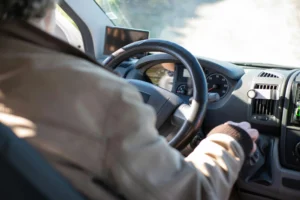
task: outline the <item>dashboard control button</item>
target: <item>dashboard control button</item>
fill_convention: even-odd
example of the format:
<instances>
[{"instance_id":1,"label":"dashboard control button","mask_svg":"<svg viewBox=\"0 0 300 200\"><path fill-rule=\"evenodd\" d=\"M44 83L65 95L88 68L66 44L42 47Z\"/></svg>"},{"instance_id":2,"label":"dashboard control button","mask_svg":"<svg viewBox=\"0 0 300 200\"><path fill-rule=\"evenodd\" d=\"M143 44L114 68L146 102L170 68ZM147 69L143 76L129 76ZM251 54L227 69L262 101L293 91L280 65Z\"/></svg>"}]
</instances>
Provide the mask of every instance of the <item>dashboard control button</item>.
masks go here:
<instances>
[{"instance_id":1,"label":"dashboard control button","mask_svg":"<svg viewBox=\"0 0 300 200\"><path fill-rule=\"evenodd\" d=\"M187 85L181 85L177 88L176 92L177 94L186 95L187 93Z\"/></svg>"},{"instance_id":2,"label":"dashboard control button","mask_svg":"<svg viewBox=\"0 0 300 200\"><path fill-rule=\"evenodd\" d=\"M300 104L299 100L296 104L297 107L295 108L294 115L294 119L295 121L299 121L300 119Z\"/></svg>"},{"instance_id":3,"label":"dashboard control button","mask_svg":"<svg viewBox=\"0 0 300 200\"><path fill-rule=\"evenodd\" d=\"M208 93L208 102L211 103L216 102L220 100L220 97L218 93Z\"/></svg>"},{"instance_id":4,"label":"dashboard control button","mask_svg":"<svg viewBox=\"0 0 300 200\"><path fill-rule=\"evenodd\" d=\"M256 91L254 90L249 90L247 94L250 99L254 99L256 96Z\"/></svg>"},{"instance_id":5,"label":"dashboard control button","mask_svg":"<svg viewBox=\"0 0 300 200\"><path fill-rule=\"evenodd\" d=\"M261 120L264 121L268 121L270 119L267 117L261 117L260 121Z\"/></svg>"},{"instance_id":6,"label":"dashboard control button","mask_svg":"<svg viewBox=\"0 0 300 200\"><path fill-rule=\"evenodd\" d=\"M265 116L253 116L253 119L256 120L265 121L269 121L269 117Z\"/></svg>"}]
</instances>

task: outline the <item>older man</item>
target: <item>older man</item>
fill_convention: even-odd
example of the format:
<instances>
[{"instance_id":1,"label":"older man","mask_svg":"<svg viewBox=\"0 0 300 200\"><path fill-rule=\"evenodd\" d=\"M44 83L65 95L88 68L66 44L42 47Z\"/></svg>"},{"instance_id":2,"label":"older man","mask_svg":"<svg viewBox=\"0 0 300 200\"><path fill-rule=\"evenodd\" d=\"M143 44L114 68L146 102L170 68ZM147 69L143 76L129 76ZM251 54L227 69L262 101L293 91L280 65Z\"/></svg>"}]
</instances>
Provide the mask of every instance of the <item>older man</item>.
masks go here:
<instances>
[{"instance_id":1,"label":"older man","mask_svg":"<svg viewBox=\"0 0 300 200\"><path fill-rule=\"evenodd\" d=\"M74 48L56 39L50 35L55 28L55 0L0 0L0 14L1 18L0 37L0 100L1 106L0 121L13 129L18 136L25 138L37 149L81 192L91 199L115 199L111 192L97 184L97 180L101 180L127 199L227 199L245 159L255 148L254 142L258 136L258 132L250 127L249 123L228 123L220 126L213 130L187 158L169 146L165 139L159 136L154 124L155 116L153 109L143 103L139 94L136 89L108 71L100 68L98 64ZM126 113L126 117L119 112Z\"/></svg>"}]
</instances>

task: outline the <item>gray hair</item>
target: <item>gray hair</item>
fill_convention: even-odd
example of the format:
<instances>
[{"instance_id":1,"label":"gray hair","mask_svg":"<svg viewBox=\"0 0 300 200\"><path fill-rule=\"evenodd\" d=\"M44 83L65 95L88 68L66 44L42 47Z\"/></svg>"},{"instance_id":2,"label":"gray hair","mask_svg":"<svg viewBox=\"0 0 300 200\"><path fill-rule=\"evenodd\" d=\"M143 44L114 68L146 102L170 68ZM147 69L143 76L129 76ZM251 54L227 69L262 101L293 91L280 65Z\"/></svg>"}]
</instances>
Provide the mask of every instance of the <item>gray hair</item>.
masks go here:
<instances>
[{"instance_id":1,"label":"gray hair","mask_svg":"<svg viewBox=\"0 0 300 200\"><path fill-rule=\"evenodd\" d=\"M53 9L59 0L0 0L0 20L1 20L17 19L26 20L34 18L43 18L46 14L49 9Z\"/></svg>"}]
</instances>

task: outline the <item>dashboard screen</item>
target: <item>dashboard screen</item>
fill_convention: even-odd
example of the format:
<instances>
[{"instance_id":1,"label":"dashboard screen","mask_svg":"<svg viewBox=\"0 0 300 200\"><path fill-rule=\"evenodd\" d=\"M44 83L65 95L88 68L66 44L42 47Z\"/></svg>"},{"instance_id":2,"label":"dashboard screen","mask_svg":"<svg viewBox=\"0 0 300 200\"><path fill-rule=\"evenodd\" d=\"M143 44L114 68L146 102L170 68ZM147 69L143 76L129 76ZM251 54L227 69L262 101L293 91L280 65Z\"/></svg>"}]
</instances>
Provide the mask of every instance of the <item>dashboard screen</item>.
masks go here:
<instances>
[{"instance_id":1,"label":"dashboard screen","mask_svg":"<svg viewBox=\"0 0 300 200\"><path fill-rule=\"evenodd\" d=\"M149 38L149 32L147 31L136 30L132 29L128 29L117 27L111 27L107 26L106 29L104 52L105 55L109 55L116 51L124 46L136 41L144 40Z\"/></svg>"}]
</instances>

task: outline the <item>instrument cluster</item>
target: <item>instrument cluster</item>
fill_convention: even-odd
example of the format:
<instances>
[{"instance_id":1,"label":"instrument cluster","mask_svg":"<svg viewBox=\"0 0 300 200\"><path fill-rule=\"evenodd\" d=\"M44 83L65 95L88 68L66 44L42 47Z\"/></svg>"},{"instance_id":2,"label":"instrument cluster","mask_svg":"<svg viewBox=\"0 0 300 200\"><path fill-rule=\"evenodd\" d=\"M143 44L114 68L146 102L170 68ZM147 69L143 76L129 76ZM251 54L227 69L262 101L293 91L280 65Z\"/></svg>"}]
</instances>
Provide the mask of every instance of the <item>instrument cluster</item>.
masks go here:
<instances>
[{"instance_id":1,"label":"instrument cluster","mask_svg":"<svg viewBox=\"0 0 300 200\"><path fill-rule=\"evenodd\" d=\"M170 91L172 91L179 95L188 96L192 96L193 92L192 91L192 83L190 75L188 71L184 66L180 64L170 63L164 63L158 64L153 66L146 71L146 74L150 80L153 84ZM230 83L225 75L209 69L203 66L203 70L206 76L208 89L208 93L217 93L221 99L226 96L226 95L230 89Z\"/></svg>"}]
</instances>

